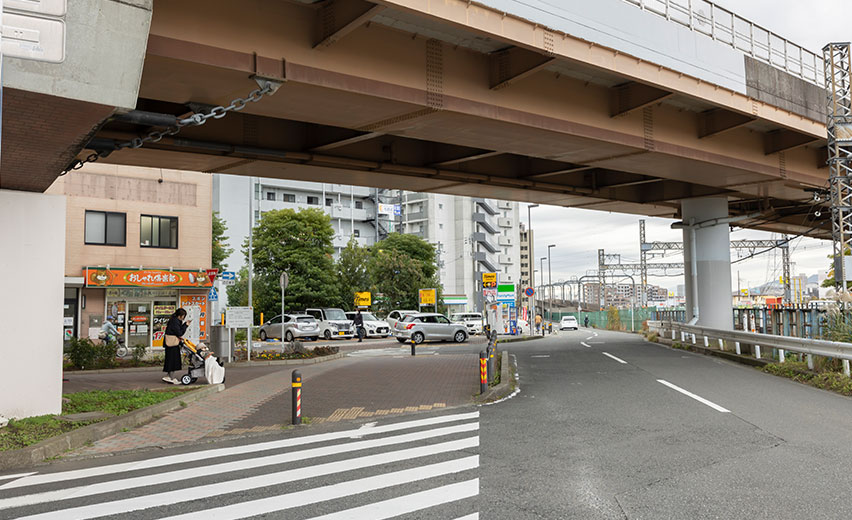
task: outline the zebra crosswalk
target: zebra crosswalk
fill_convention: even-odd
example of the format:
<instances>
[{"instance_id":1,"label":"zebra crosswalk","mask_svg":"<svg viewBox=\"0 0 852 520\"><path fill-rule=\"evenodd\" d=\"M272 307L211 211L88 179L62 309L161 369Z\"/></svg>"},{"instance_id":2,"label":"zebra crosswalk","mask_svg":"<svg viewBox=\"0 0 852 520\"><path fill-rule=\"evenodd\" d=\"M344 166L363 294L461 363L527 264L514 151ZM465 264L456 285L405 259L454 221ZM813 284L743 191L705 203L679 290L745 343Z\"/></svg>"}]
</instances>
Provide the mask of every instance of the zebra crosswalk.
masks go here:
<instances>
[{"instance_id":1,"label":"zebra crosswalk","mask_svg":"<svg viewBox=\"0 0 852 520\"><path fill-rule=\"evenodd\" d=\"M267 518L381 519L404 515L408 518L456 518L468 520L478 518L475 498L479 493L479 412L469 412L395 422L371 423L354 429L233 446L204 449L111 464L98 461L84 467L64 470L61 464L42 472L0 475L0 518L42 519L87 519L121 515L122 519L141 518L202 519L237 519L263 515Z\"/></svg>"}]
</instances>

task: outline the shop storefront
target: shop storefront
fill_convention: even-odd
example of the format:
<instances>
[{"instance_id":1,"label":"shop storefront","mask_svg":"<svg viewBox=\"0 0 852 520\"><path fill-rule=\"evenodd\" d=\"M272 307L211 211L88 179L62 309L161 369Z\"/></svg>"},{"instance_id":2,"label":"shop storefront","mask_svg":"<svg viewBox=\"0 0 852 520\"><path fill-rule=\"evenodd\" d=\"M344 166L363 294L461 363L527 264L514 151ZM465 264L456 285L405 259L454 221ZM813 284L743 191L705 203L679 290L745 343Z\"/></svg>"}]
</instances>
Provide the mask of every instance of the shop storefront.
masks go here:
<instances>
[{"instance_id":1,"label":"shop storefront","mask_svg":"<svg viewBox=\"0 0 852 520\"><path fill-rule=\"evenodd\" d=\"M83 322L89 324L88 337L96 337L106 316L113 316L118 330L129 347L144 345L151 347L162 347L165 328L168 320L178 307L184 308L192 321L185 336L195 341L207 341L208 315L208 294L215 274L212 270L118 269L99 267L84 268L85 285L82 293L88 303L83 312Z\"/></svg>"}]
</instances>

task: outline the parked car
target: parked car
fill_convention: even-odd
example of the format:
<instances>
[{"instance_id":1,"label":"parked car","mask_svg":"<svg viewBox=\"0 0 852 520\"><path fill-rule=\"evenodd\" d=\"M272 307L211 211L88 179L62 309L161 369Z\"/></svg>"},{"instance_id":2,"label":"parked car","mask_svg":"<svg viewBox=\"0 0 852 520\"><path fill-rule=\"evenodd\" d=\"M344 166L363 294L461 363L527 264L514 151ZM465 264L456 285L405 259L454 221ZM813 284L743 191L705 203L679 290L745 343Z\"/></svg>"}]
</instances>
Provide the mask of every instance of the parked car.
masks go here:
<instances>
[{"instance_id":1,"label":"parked car","mask_svg":"<svg viewBox=\"0 0 852 520\"><path fill-rule=\"evenodd\" d=\"M467 330L470 335L481 334L483 330L483 324L484 322L482 314L478 312L466 312L464 313L456 313L451 316L451 321L455 323L461 323L467 326Z\"/></svg>"},{"instance_id":2,"label":"parked car","mask_svg":"<svg viewBox=\"0 0 852 520\"><path fill-rule=\"evenodd\" d=\"M385 338L390 335L390 328L387 322L379 319L376 316L369 312L362 312L361 314L363 321L363 337L380 337ZM347 312L346 317L353 322L357 312ZM355 331L356 335L358 332L356 329Z\"/></svg>"},{"instance_id":3,"label":"parked car","mask_svg":"<svg viewBox=\"0 0 852 520\"><path fill-rule=\"evenodd\" d=\"M351 339L354 335L354 328L352 323L346 316L343 310L338 308L308 308L304 313L314 317L319 324L319 334L326 339L338 338L345 339Z\"/></svg>"},{"instance_id":4,"label":"parked car","mask_svg":"<svg viewBox=\"0 0 852 520\"><path fill-rule=\"evenodd\" d=\"M405 316L402 320L398 321L394 329L394 335L401 344L411 340L417 344L433 340L450 340L460 343L466 341L469 336L466 325L459 323L452 323L445 315L434 313L413 313Z\"/></svg>"},{"instance_id":5,"label":"parked car","mask_svg":"<svg viewBox=\"0 0 852 520\"><path fill-rule=\"evenodd\" d=\"M560 323L560 330L579 330L579 326L576 317L572 316L562 316Z\"/></svg>"},{"instance_id":6,"label":"parked car","mask_svg":"<svg viewBox=\"0 0 852 520\"><path fill-rule=\"evenodd\" d=\"M394 310L387 315L386 321L391 331L393 331L396 325L396 323L407 315L414 314L418 313L420 311L408 310Z\"/></svg>"},{"instance_id":7,"label":"parked car","mask_svg":"<svg viewBox=\"0 0 852 520\"><path fill-rule=\"evenodd\" d=\"M265 341L269 338L282 338L282 327L283 329L283 339L288 342L298 338L302 338L310 340L317 340L319 335L319 327L317 321L311 316L304 314L286 314L283 319L283 324L281 315L277 315L262 325L259 330L260 340Z\"/></svg>"}]
</instances>

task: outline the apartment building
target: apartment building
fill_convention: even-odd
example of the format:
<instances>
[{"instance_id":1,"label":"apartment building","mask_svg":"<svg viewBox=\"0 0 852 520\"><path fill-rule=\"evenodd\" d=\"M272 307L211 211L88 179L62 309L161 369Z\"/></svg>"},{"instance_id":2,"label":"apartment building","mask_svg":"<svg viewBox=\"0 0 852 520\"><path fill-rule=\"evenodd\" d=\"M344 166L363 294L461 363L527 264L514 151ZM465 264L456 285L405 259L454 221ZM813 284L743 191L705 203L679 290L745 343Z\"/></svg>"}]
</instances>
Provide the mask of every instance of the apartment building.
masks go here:
<instances>
[{"instance_id":1,"label":"apartment building","mask_svg":"<svg viewBox=\"0 0 852 520\"><path fill-rule=\"evenodd\" d=\"M534 232L521 223L519 226L519 243L520 291L528 287L535 287L535 270L534 239ZM530 309L533 309L535 296L522 298L523 305Z\"/></svg>"}]
</instances>

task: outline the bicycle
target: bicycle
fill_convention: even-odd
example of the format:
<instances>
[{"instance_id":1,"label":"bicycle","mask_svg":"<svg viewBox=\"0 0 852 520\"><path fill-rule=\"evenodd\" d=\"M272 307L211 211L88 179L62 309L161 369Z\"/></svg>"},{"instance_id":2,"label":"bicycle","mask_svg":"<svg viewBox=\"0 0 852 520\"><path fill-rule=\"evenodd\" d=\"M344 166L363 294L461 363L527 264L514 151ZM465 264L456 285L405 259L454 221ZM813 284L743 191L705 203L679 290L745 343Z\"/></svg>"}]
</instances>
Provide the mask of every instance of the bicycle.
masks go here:
<instances>
[{"instance_id":1,"label":"bicycle","mask_svg":"<svg viewBox=\"0 0 852 520\"><path fill-rule=\"evenodd\" d=\"M112 337L111 335L107 335L99 339L105 344L110 344L114 343L116 351L116 357L123 358L129 354L129 350L125 343L123 338L119 336L117 337Z\"/></svg>"}]
</instances>

